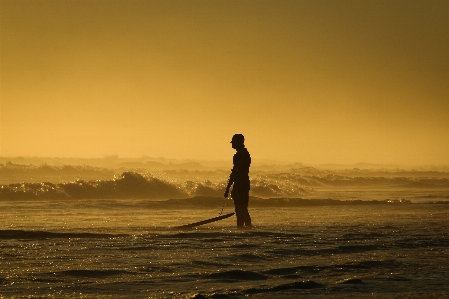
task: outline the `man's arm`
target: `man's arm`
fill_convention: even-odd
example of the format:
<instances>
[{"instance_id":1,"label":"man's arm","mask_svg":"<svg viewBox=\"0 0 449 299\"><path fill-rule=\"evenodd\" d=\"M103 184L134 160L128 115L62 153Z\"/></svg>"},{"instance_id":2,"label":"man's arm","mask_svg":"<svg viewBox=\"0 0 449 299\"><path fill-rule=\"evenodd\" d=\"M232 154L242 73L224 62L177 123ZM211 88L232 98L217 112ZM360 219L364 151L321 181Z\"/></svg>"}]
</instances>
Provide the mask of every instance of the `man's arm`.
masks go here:
<instances>
[{"instance_id":1,"label":"man's arm","mask_svg":"<svg viewBox=\"0 0 449 299\"><path fill-rule=\"evenodd\" d=\"M228 182L224 195L225 198L228 198L229 194L230 187L231 187L234 182L234 170L235 169L231 170L231 172Z\"/></svg>"}]
</instances>

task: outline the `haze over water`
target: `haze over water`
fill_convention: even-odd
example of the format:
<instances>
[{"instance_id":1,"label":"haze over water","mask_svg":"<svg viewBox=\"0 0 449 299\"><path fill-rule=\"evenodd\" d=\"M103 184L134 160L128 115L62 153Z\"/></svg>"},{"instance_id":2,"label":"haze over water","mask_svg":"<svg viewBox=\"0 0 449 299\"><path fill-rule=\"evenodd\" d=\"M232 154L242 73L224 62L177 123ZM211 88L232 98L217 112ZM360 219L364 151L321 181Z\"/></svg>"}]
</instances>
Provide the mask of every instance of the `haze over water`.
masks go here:
<instances>
[{"instance_id":1,"label":"haze over water","mask_svg":"<svg viewBox=\"0 0 449 299\"><path fill-rule=\"evenodd\" d=\"M345 164L360 163L421 165L426 164L449 164L448 118L449 78L449 5L447 1L325 1L66 1L25 1L1 0L1 25L0 156L97 157L116 155L123 157L166 157L171 159L226 160L233 154L228 144L233 133L244 133L252 156L257 158L314 164L330 163Z\"/></svg>"}]
</instances>

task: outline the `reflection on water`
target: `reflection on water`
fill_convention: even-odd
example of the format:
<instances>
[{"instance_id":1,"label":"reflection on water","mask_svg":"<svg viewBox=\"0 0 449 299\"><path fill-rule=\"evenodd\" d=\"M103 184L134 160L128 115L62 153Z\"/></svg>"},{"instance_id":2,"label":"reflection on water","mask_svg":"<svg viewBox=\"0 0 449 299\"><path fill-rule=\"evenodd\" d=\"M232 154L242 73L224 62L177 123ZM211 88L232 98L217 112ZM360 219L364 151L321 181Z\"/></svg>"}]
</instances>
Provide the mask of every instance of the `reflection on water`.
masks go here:
<instances>
[{"instance_id":1,"label":"reflection on water","mask_svg":"<svg viewBox=\"0 0 449 299\"><path fill-rule=\"evenodd\" d=\"M231 218L186 231L173 230L172 227L216 216L221 211L222 201L215 198L208 198L215 206L176 209L167 201L133 200L81 200L69 202L51 200L35 201L0 202L2 226L0 232L1 268L0 273L1 293L6 296L16 295L57 298L108 298L112 296L124 298L190 298L198 294L207 298L223 297L290 298L305 295L309 298L383 297L414 296L418 292L426 298L443 298L449 294L448 282L449 270L447 263L449 243L449 206L445 204L418 204L384 203L309 205L293 207L251 207L255 228L251 230L235 230L235 219ZM227 205L224 210L231 210L232 205Z\"/></svg>"}]
</instances>

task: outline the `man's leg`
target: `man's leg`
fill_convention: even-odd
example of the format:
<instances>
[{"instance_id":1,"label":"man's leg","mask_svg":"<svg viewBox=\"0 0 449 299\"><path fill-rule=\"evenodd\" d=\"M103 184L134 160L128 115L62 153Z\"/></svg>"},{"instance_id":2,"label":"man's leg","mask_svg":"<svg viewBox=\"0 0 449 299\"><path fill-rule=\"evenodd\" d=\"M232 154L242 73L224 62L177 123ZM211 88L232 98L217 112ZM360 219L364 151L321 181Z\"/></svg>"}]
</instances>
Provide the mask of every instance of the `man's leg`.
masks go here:
<instances>
[{"instance_id":1,"label":"man's leg","mask_svg":"<svg viewBox=\"0 0 449 299\"><path fill-rule=\"evenodd\" d=\"M237 220L237 227L243 227L244 225L249 226L251 226L251 219L248 211L249 193L249 189L242 190L242 188L238 189L234 187L236 189L233 189L231 195L233 199L235 207L235 211Z\"/></svg>"},{"instance_id":2,"label":"man's leg","mask_svg":"<svg viewBox=\"0 0 449 299\"><path fill-rule=\"evenodd\" d=\"M235 203L235 209L237 221L237 227L243 227L244 225L248 227L252 226L251 223L251 218L248 211L248 204L246 203Z\"/></svg>"},{"instance_id":3,"label":"man's leg","mask_svg":"<svg viewBox=\"0 0 449 299\"><path fill-rule=\"evenodd\" d=\"M244 205L243 205L239 203L235 203L235 210L237 221L237 227L243 227L245 222L245 209Z\"/></svg>"},{"instance_id":4,"label":"man's leg","mask_svg":"<svg viewBox=\"0 0 449 299\"><path fill-rule=\"evenodd\" d=\"M248 208L249 198L249 190L245 191L242 195L242 216L244 220L244 225L248 227L252 226L251 225L251 218L249 214Z\"/></svg>"},{"instance_id":5,"label":"man's leg","mask_svg":"<svg viewBox=\"0 0 449 299\"><path fill-rule=\"evenodd\" d=\"M245 226L250 227L252 226L251 222L251 218L249 214L248 208L248 204L247 206L246 204L245 209L243 213L244 217L244 222Z\"/></svg>"}]
</instances>

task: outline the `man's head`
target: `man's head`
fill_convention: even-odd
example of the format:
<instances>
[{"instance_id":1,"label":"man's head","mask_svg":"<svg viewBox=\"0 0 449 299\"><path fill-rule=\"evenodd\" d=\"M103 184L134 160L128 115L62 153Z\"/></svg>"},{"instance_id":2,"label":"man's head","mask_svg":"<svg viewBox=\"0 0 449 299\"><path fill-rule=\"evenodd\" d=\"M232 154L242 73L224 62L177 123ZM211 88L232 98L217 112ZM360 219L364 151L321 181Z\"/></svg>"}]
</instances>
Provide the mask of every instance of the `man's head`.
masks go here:
<instances>
[{"instance_id":1,"label":"man's head","mask_svg":"<svg viewBox=\"0 0 449 299\"><path fill-rule=\"evenodd\" d=\"M234 134L231 141L232 147L232 148L236 149L239 148L244 147L244 136L241 134Z\"/></svg>"}]
</instances>

